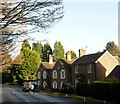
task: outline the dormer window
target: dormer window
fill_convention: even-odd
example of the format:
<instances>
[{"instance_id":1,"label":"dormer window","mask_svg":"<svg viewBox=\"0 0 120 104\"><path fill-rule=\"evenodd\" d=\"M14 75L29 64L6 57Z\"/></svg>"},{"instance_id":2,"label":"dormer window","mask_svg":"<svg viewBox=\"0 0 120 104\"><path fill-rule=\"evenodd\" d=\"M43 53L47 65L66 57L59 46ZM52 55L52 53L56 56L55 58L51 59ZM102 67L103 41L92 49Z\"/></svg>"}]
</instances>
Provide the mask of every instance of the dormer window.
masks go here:
<instances>
[{"instance_id":1,"label":"dormer window","mask_svg":"<svg viewBox=\"0 0 120 104\"><path fill-rule=\"evenodd\" d=\"M38 79L41 79L41 74L39 70L38 75Z\"/></svg>"},{"instance_id":2,"label":"dormer window","mask_svg":"<svg viewBox=\"0 0 120 104\"><path fill-rule=\"evenodd\" d=\"M45 70L43 73L43 79L46 79L47 78L47 74Z\"/></svg>"},{"instance_id":3,"label":"dormer window","mask_svg":"<svg viewBox=\"0 0 120 104\"><path fill-rule=\"evenodd\" d=\"M53 72L53 78L57 78L57 71L55 69Z\"/></svg>"},{"instance_id":4,"label":"dormer window","mask_svg":"<svg viewBox=\"0 0 120 104\"><path fill-rule=\"evenodd\" d=\"M61 79L65 79L65 70L61 70L60 73Z\"/></svg>"}]
</instances>

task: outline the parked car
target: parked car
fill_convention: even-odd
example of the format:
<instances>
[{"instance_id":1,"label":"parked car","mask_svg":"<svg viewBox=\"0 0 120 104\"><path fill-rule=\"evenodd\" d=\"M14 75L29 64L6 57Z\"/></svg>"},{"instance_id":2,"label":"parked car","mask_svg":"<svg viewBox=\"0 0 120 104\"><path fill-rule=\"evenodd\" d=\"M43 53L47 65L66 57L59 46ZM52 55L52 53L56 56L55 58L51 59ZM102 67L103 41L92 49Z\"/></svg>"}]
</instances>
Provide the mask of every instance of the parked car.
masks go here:
<instances>
[{"instance_id":1,"label":"parked car","mask_svg":"<svg viewBox=\"0 0 120 104\"><path fill-rule=\"evenodd\" d=\"M29 82L24 82L23 84L22 91L25 92L29 92L30 90L29 86Z\"/></svg>"}]
</instances>

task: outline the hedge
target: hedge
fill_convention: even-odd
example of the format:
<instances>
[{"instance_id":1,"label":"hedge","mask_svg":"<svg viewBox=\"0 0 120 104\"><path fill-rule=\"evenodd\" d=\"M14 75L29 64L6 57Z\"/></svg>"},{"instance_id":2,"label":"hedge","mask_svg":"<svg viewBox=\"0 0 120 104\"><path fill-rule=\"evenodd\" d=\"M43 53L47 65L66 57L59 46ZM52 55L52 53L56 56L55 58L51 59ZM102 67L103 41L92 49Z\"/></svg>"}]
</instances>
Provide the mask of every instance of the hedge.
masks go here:
<instances>
[{"instance_id":1,"label":"hedge","mask_svg":"<svg viewBox=\"0 0 120 104\"><path fill-rule=\"evenodd\" d=\"M97 83L99 82L94 82L90 84L82 83L77 84L76 91L77 94L81 96L89 96L97 99L110 101L113 102L119 102L120 98L120 83L113 83L101 82Z\"/></svg>"}]
</instances>

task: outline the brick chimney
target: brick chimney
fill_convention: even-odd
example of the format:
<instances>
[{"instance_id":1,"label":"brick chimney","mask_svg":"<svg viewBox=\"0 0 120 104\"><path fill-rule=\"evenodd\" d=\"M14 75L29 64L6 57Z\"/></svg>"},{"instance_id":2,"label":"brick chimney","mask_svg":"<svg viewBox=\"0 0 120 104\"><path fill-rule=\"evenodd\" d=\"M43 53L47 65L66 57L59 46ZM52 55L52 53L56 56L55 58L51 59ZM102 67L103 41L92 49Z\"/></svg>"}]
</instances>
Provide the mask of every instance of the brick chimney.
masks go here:
<instances>
[{"instance_id":1,"label":"brick chimney","mask_svg":"<svg viewBox=\"0 0 120 104\"><path fill-rule=\"evenodd\" d=\"M86 55L86 50L82 48L78 50L79 52L79 58L85 55Z\"/></svg>"},{"instance_id":2,"label":"brick chimney","mask_svg":"<svg viewBox=\"0 0 120 104\"><path fill-rule=\"evenodd\" d=\"M71 61L71 51L69 51L66 53L66 57L67 61Z\"/></svg>"},{"instance_id":3,"label":"brick chimney","mask_svg":"<svg viewBox=\"0 0 120 104\"><path fill-rule=\"evenodd\" d=\"M53 64L53 55L51 54L49 54L49 64Z\"/></svg>"}]
</instances>

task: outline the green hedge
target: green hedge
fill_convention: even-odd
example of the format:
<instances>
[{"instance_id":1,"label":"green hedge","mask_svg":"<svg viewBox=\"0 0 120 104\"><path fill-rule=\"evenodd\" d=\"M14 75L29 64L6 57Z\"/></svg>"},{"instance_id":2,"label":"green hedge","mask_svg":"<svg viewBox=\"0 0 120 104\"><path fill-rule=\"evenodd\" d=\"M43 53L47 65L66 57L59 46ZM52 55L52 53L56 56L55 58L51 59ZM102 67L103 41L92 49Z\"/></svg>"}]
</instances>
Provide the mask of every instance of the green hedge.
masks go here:
<instances>
[{"instance_id":1,"label":"green hedge","mask_svg":"<svg viewBox=\"0 0 120 104\"><path fill-rule=\"evenodd\" d=\"M119 102L120 98L120 83L115 83L101 82L95 82L90 84L82 83L77 84L76 91L77 94L81 96L89 96L97 99L110 101L115 102Z\"/></svg>"}]
</instances>

